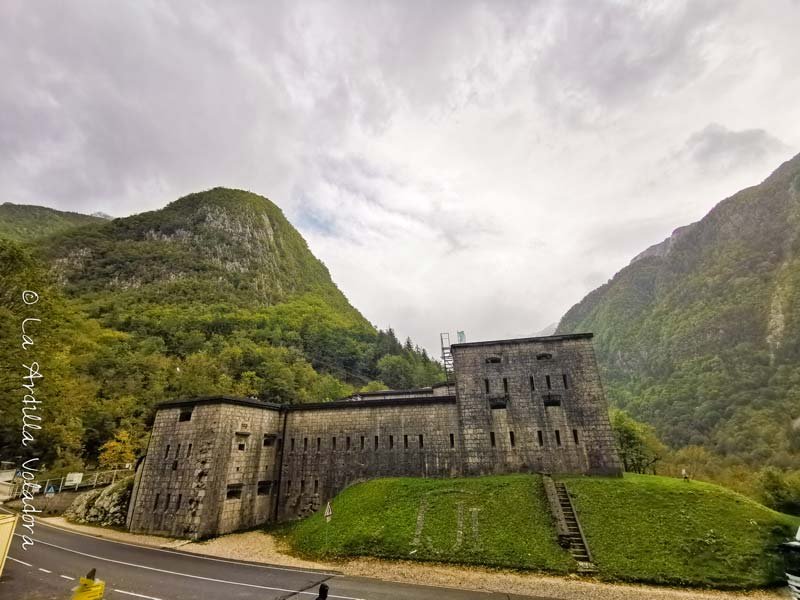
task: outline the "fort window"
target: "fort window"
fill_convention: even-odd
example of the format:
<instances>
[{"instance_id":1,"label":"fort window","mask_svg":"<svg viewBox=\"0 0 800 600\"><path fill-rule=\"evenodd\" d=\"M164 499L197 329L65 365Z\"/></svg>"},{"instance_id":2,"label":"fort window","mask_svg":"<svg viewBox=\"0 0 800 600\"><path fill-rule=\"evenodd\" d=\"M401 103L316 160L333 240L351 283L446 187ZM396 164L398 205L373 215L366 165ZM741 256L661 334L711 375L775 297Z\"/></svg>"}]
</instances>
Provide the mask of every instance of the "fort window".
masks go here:
<instances>
[{"instance_id":1,"label":"fort window","mask_svg":"<svg viewBox=\"0 0 800 600\"><path fill-rule=\"evenodd\" d=\"M169 455L171 445L170 447L169 443L166 447L164 458L165 459L167 459Z\"/></svg>"},{"instance_id":2,"label":"fort window","mask_svg":"<svg viewBox=\"0 0 800 600\"><path fill-rule=\"evenodd\" d=\"M182 498L182 494L178 494L178 496L176 502L176 509L180 509L181 508Z\"/></svg>"},{"instance_id":3,"label":"fort window","mask_svg":"<svg viewBox=\"0 0 800 600\"><path fill-rule=\"evenodd\" d=\"M376 449L377 450L379 446L379 438L376 434L376 436L374 436L374 449Z\"/></svg>"},{"instance_id":4,"label":"fort window","mask_svg":"<svg viewBox=\"0 0 800 600\"><path fill-rule=\"evenodd\" d=\"M530 387L531 391L535 391L536 387L535 386L535 381L534 376L530 376Z\"/></svg>"},{"instance_id":5,"label":"fort window","mask_svg":"<svg viewBox=\"0 0 800 600\"><path fill-rule=\"evenodd\" d=\"M175 457L179 459L180 453L181 444L178 444L176 451Z\"/></svg>"},{"instance_id":6,"label":"fort window","mask_svg":"<svg viewBox=\"0 0 800 600\"><path fill-rule=\"evenodd\" d=\"M351 447L351 440L349 436L347 436L346 439L346 450L348 450L349 451Z\"/></svg>"},{"instance_id":7,"label":"fort window","mask_svg":"<svg viewBox=\"0 0 800 600\"><path fill-rule=\"evenodd\" d=\"M302 480L300 482L300 494L303 494L304 492L305 486L305 482L306 481Z\"/></svg>"},{"instance_id":8,"label":"fort window","mask_svg":"<svg viewBox=\"0 0 800 600\"><path fill-rule=\"evenodd\" d=\"M321 439L322 438L318 437L316 439L316 446L317 452L320 452L321 448Z\"/></svg>"},{"instance_id":9,"label":"fort window","mask_svg":"<svg viewBox=\"0 0 800 600\"><path fill-rule=\"evenodd\" d=\"M485 362L488 364L497 364L501 363L501 358L498 356L491 356L487 358L486 358Z\"/></svg>"},{"instance_id":10,"label":"fort window","mask_svg":"<svg viewBox=\"0 0 800 600\"><path fill-rule=\"evenodd\" d=\"M287 480L286 488L286 492L289 493L291 489L291 480Z\"/></svg>"},{"instance_id":11,"label":"fort window","mask_svg":"<svg viewBox=\"0 0 800 600\"><path fill-rule=\"evenodd\" d=\"M262 443L263 447L269 447L273 446L276 436L274 435L268 434L264 434Z\"/></svg>"},{"instance_id":12,"label":"fort window","mask_svg":"<svg viewBox=\"0 0 800 600\"><path fill-rule=\"evenodd\" d=\"M257 485L257 495L260 496L269 495L271 492L272 482L268 480L264 481L259 481Z\"/></svg>"},{"instance_id":13,"label":"fort window","mask_svg":"<svg viewBox=\"0 0 800 600\"><path fill-rule=\"evenodd\" d=\"M557 446L561 446L560 430L555 430L555 434L556 444Z\"/></svg>"},{"instance_id":14,"label":"fort window","mask_svg":"<svg viewBox=\"0 0 800 600\"><path fill-rule=\"evenodd\" d=\"M569 389L569 383L567 374L562 374L564 389Z\"/></svg>"},{"instance_id":15,"label":"fort window","mask_svg":"<svg viewBox=\"0 0 800 600\"><path fill-rule=\"evenodd\" d=\"M404 448L407 449L408 449L409 445L408 444L408 435L404 435Z\"/></svg>"},{"instance_id":16,"label":"fort window","mask_svg":"<svg viewBox=\"0 0 800 600\"><path fill-rule=\"evenodd\" d=\"M579 443L578 429L573 429L572 432L575 445L578 445Z\"/></svg>"},{"instance_id":17,"label":"fort window","mask_svg":"<svg viewBox=\"0 0 800 600\"><path fill-rule=\"evenodd\" d=\"M389 449L393 449L393 437L391 434L389 437Z\"/></svg>"},{"instance_id":18,"label":"fort window","mask_svg":"<svg viewBox=\"0 0 800 600\"><path fill-rule=\"evenodd\" d=\"M184 409L180 411L179 416L179 422L186 422L191 420L192 414L192 409Z\"/></svg>"},{"instance_id":19,"label":"fort window","mask_svg":"<svg viewBox=\"0 0 800 600\"><path fill-rule=\"evenodd\" d=\"M308 448L308 439L309 438L305 437L303 439L303 451L306 452Z\"/></svg>"},{"instance_id":20,"label":"fort window","mask_svg":"<svg viewBox=\"0 0 800 600\"><path fill-rule=\"evenodd\" d=\"M503 383L504 393L507 395L509 391L507 378L503 378Z\"/></svg>"},{"instance_id":21,"label":"fort window","mask_svg":"<svg viewBox=\"0 0 800 600\"><path fill-rule=\"evenodd\" d=\"M419 448L423 448L424 447L423 434L419 434L418 438L419 442Z\"/></svg>"},{"instance_id":22,"label":"fort window","mask_svg":"<svg viewBox=\"0 0 800 600\"><path fill-rule=\"evenodd\" d=\"M193 444L189 442L186 455L187 458L191 456L192 448Z\"/></svg>"},{"instance_id":23,"label":"fort window","mask_svg":"<svg viewBox=\"0 0 800 600\"><path fill-rule=\"evenodd\" d=\"M171 494L167 494L165 504L165 509L169 509L170 508Z\"/></svg>"},{"instance_id":24,"label":"fort window","mask_svg":"<svg viewBox=\"0 0 800 600\"><path fill-rule=\"evenodd\" d=\"M552 406L561 406L561 395L549 393L542 395L543 402L545 407Z\"/></svg>"},{"instance_id":25,"label":"fort window","mask_svg":"<svg viewBox=\"0 0 800 600\"><path fill-rule=\"evenodd\" d=\"M246 449L246 444L244 443L239 443L238 446L238 450L241 451L245 451Z\"/></svg>"},{"instance_id":26,"label":"fort window","mask_svg":"<svg viewBox=\"0 0 800 600\"><path fill-rule=\"evenodd\" d=\"M551 379L550 375L546 375L546 385L548 390L552 389L551 388Z\"/></svg>"},{"instance_id":27,"label":"fort window","mask_svg":"<svg viewBox=\"0 0 800 600\"><path fill-rule=\"evenodd\" d=\"M156 493L154 501L154 504L153 509L156 510L158 509L160 493Z\"/></svg>"},{"instance_id":28,"label":"fort window","mask_svg":"<svg viewBox=\"0 0 800 600\"><path fill-rule=\"evenodd\" d=\"M509 433L510 444L513 449L515 446L515 438L514 433L515 432L511 431Z\"/></svg>"},{"instance_id":29,"label":"fort window","mask_svg":"<svg viewBox=\"0 0 800 600\"><path fill-rule=\"evenodd\" d=\"M319 481L315 479L314 482L314 494L317 494L318 492L319 485Z\"/></svg>"},{"instance_id":30,"label":"fort window","mask_svg":"<svg viewBox=\"0 0 800 600\"><path fill-rule=\"evenodd\" d=\"M332 437L332 450L335 451L336 449L336 436Z\"/></svg>"},{"instance_id":31,"label":"fort window","mask_svg":"<svg viewBox=\"0 0 800 600\"><path fill-rule=\"evenodd\" d=\"M490 393L490 386L489 379L484 379L485 392L488 394Z\"/></svg>"},{"instance_id":32,"label":"fort window","mask_svg":"<svg viewBox=\"0 0 800 600\"><path fill-rule=\"evenodd\" d=\"M454 434L452 433L449 434L450 448L454 448Z\"/></svg>"},{"instance_id":33,"label":"fort window","mask_svg":"<svg viewBox=\"0 0 800 600\"><path fill-rule=\"evenodd\" d=\"M363 450L364 450L365 444L365 438L364 436L360 436L360 449Z\"/></svg>"},{"instance_id":34,"label":"fort window","mask_svg":"<svg viewBox=\"0 0 800 600\"><path fill-rule=\"evenodd\" d=\"M236 484L228 484L226 492L226 500L235 499L241 499L242 493L242 486L241 482Z\"/></svg>"},{"instance_id":35,"label":"fort window","mask_svg":"<svg viewBox=\"0 0 800 600\"><path fill-rule=\"evenodd\" d=\"M295 438L291 438L290 441L290 451L292 451L292 453L295 449Z\"/></svg>"},{"instance_id":36,"label":"fort window","mask_svg":"<svg viewBox=\"0 0 800 600\"><path fill-rule=\"evenodd\" d=\"M547 360L552 359L552 354L550 353L538 353L536 357L537 360Z\"/></svg>"},{"instance_id":37,"label":"fort window","mask_svg":"<svg viewBox=\"0 0 800 600\"><path fill-rule=\"evenodd\" d=\"M495 432L490 432L490 441L491 447L496 447L496 441Z\"/></svg>"},{"instance_id":38,"label":"fort window","mask_svg":"<svg viewBox=\"0 0 800 600\"><path fill-rule=\"evenodd\" d=\"M544 445L543 434L543 433L540 429L537 433L538 443L540 447Z\"/></svg>"},{"instance_id":39,"label":"fort window","mask_svg":"<svg viewBox=\"0 0 800 600\"><path fill-rule=\"evenodd\" d=\"M177 470L178 465L178 461L177 459L173 461L172 465L172 469L173 471Z\"/></svg>"}]
</instances>

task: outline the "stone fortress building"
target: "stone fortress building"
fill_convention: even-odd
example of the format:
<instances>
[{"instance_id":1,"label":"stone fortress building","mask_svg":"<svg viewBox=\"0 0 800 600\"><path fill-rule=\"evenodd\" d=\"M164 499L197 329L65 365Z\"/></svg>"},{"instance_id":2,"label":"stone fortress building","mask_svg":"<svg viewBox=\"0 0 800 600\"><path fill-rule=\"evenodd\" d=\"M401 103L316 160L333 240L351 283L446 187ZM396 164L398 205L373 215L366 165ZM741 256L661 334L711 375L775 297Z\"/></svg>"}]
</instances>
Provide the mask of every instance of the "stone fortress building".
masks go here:
<instances>
[{"instance_id":1,"label":"stone fortress building","mask_svg":"<svg viewBox=\"0 0 800 600\"><path fill-rule=\"evenodd\" d=\"M519 339L453 344L448 351L453 363L450 383L424 389L364 393L344 400L314 404L280 405L254 399L220 396L175 400L158 405L147 454L138 469L127 519L131 531L197 539L263 524L305 516L317 510L349 484L389 476L448 477L525 472L574 473L617 476L621 473L590 333Z\"/></svg>"}]
</instances>

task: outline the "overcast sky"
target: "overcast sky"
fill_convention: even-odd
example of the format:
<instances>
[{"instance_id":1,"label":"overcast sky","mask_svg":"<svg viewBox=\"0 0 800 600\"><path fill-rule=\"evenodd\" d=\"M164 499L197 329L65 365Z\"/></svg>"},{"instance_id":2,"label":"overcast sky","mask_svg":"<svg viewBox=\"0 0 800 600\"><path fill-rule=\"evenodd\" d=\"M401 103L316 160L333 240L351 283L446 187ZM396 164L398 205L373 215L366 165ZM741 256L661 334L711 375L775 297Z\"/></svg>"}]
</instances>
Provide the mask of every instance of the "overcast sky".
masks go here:
<instances>
[{"instance_id":1,"label":"overcast sky","mask_svg":"<svg viewBox=\"0 0 800 600\"><path fill-rule=\"evenodd\" d=\"M645 248L667 237L674 228L701 218L719 200L760 180L800 150L800 4L797 0L657 2L542 1L506 2L222 2L38 2L4 0L0 5L0 200L118 216L159 208L182 195L220 185L247 189L268 197L283 209L354 305L372 322L435 350L440 331L465 330L470 341L537 333Z\"/></svg>"}]
</instances>

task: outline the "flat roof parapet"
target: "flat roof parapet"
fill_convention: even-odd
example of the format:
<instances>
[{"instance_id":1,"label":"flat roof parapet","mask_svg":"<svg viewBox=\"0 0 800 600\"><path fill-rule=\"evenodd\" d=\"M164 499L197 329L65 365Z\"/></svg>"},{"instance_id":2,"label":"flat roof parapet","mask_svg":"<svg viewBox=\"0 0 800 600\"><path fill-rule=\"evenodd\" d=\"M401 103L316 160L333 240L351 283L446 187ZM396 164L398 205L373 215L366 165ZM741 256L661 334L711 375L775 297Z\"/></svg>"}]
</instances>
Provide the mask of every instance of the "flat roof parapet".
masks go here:
<instances>
[{"instance_id":1,"label":"flat roof parapet","mask_svg":"<svg viewBox=\"0 0 800 600\"><path fill-rule=\"evenodd\" d=\"M593 333L576 333L574 334L562 334L558 335L508 339L498 340L492 340L451 344L450 348L481 346L486 346L510 344L537 343L544 343L583 339L589 339L593 338Z\"/></svg>"}]
</instances>

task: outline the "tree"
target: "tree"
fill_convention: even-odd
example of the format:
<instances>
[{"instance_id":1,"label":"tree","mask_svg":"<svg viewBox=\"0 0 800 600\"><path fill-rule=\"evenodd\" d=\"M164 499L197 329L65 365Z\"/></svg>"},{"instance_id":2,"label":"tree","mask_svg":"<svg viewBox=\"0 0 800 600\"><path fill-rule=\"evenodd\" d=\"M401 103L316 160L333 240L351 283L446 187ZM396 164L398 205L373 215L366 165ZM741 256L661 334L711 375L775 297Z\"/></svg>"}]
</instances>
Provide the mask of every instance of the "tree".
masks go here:
<instances>
[{"instance_id":1,"label":"tree","mask_svg":"<svg viewBox=\"0 0 800 600\"><path fill-rule=\"evenodd\" d=\"M412 387L414 379L413 365L401 355L386 355L379 360L377 364L379 379L384 382L392 389L408 389Z\"/></svg>"},{"instance_id":2,"label":"tree","mask_svg":"<svg viewBox=\"0 0 800 600\"><path fill-rule=\"evenodd\" d=\"M655 465L664 455L666 451L665 447L656 436L654 430L651 426L637 421L625 412L620 410L613 410L611 414L611 424L615 439L618 452L622 461L625 471L639 473L645 473L648 469L655 474Z\"/></svg>"},{"instance_id":3,"label":"tree","mask_svg":"<svg viewBox=\"0 0 800 600\"><path fill-rule=\"evenodd\" d=\"M100 466L104 468L117 468L134 462L136 453L136 447L132 440L129 431L121 430L116 433L114 439L107 441L101 448L99 459Z\"/></svg>"}]
</instances>

